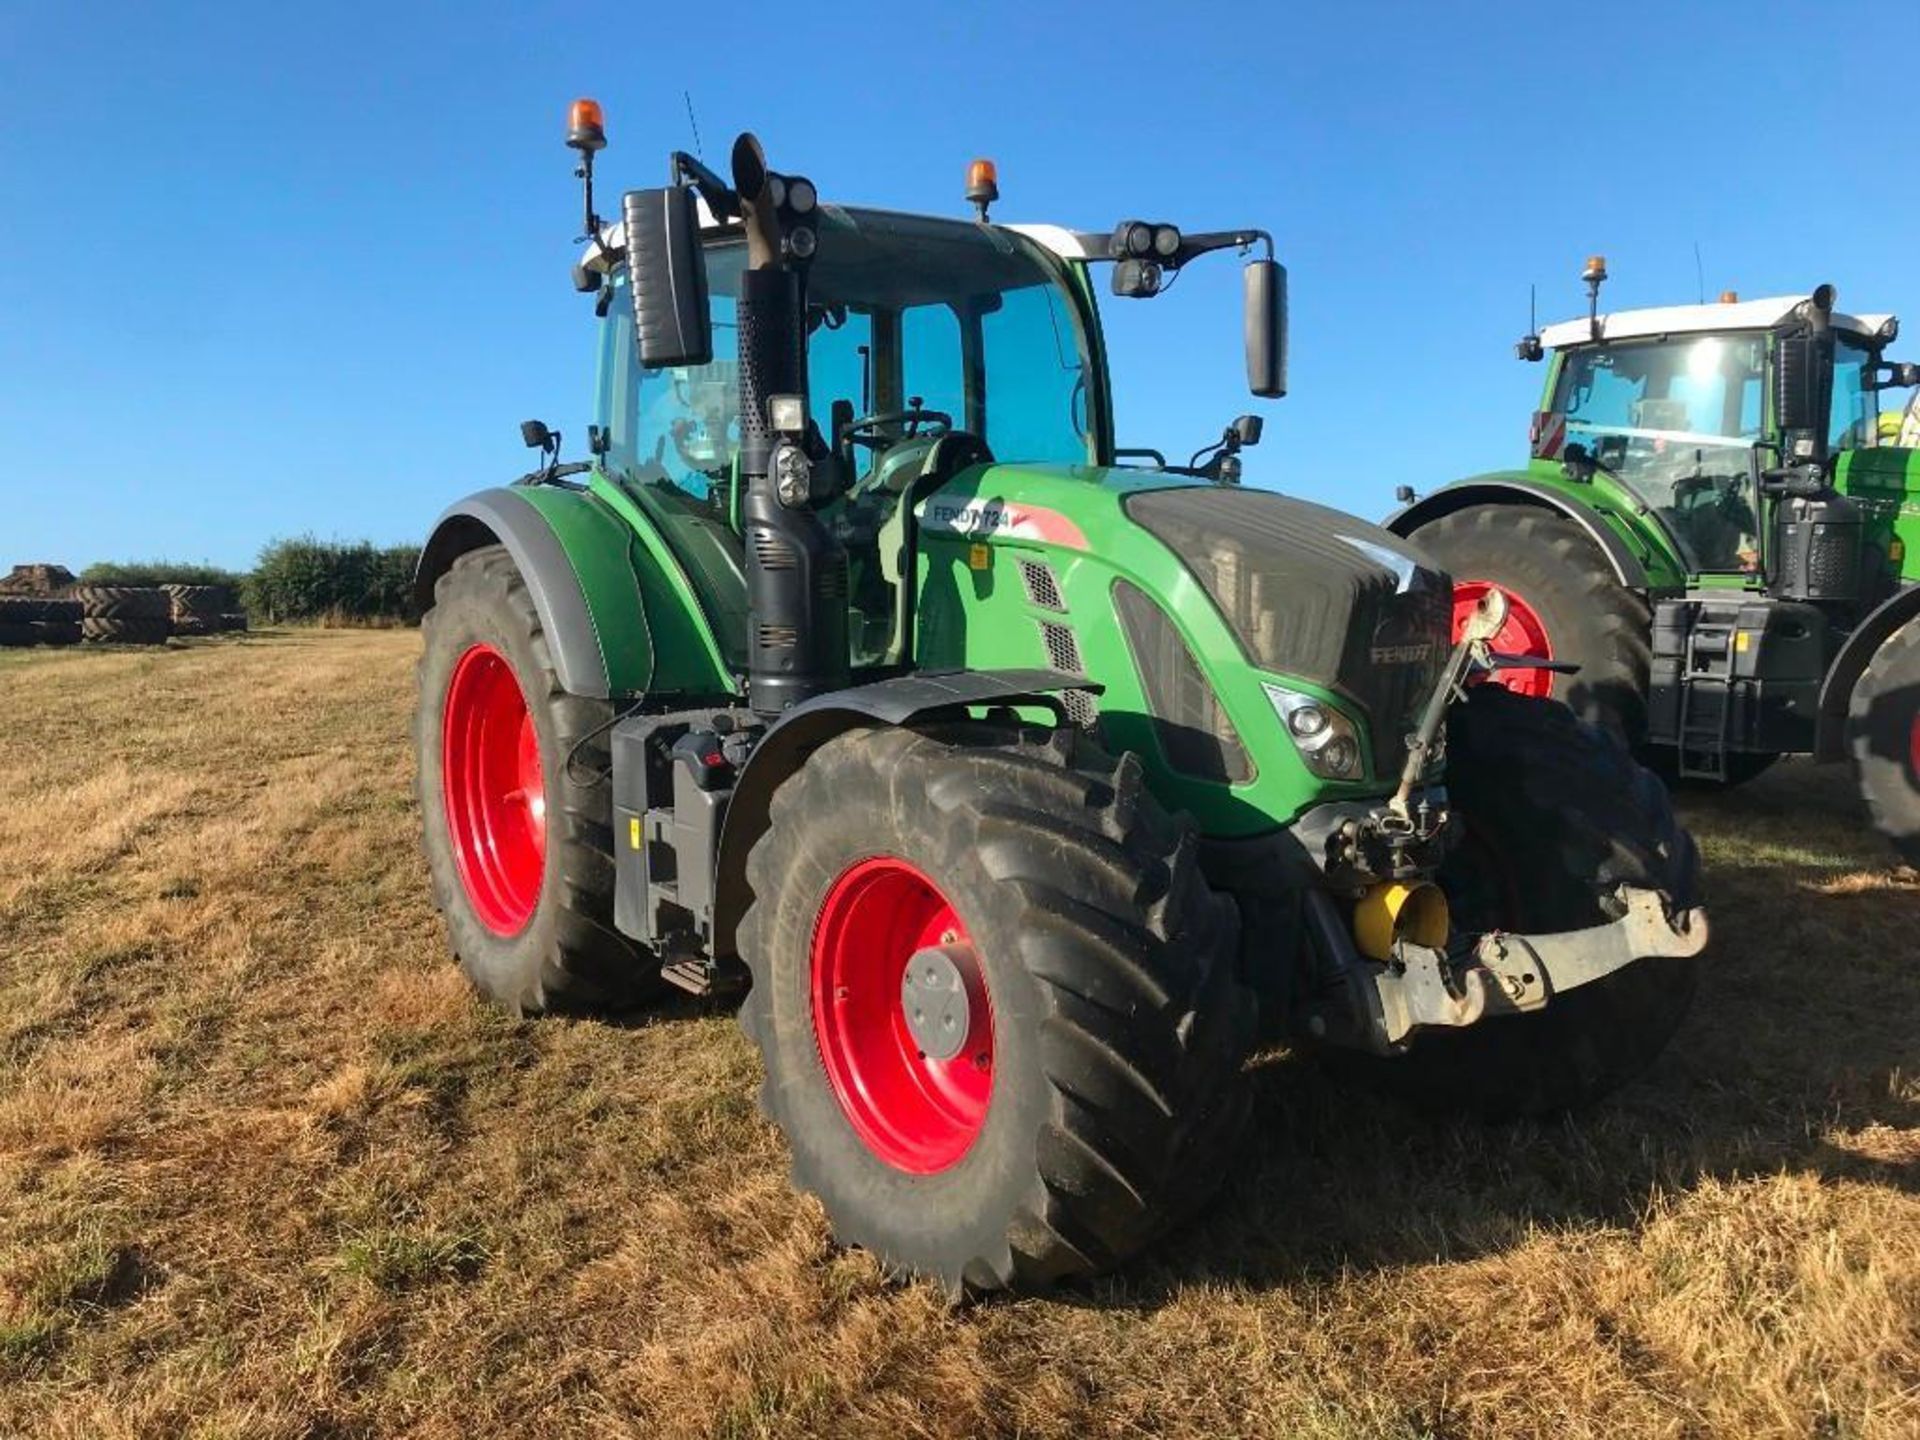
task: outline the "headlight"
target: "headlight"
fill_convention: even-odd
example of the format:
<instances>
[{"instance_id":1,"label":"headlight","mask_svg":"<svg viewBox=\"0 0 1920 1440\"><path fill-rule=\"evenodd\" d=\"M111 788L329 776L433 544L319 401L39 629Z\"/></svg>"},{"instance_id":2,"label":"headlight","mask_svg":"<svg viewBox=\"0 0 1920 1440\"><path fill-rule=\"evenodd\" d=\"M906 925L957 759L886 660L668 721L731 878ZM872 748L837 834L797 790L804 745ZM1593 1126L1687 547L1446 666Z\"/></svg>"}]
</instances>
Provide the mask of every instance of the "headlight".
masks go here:
<instances>
[{"instance_id":1,"label":"headlight","mask_svg":"<svg viewBox=\"0 0 1920 1440\"><path fill-rule=\"evenodd\" d=\"M1263 688L1301 758L1311 772L1326 779L1351 780L1362 778L1361 751L1357 733L1351 721L1335 707L1319 698L1263 682Z\"/></svg>"}]
</instances>

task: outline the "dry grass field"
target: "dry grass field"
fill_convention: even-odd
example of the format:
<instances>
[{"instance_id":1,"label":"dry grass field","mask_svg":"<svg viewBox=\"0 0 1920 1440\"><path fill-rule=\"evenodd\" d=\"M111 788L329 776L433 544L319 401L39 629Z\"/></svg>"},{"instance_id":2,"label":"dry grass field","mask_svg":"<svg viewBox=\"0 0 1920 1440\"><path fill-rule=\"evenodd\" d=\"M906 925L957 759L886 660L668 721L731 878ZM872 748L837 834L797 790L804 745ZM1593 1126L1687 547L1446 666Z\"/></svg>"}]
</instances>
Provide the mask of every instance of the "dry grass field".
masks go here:
<instances>
[{"instance_id":1,"label":"dry grass field","mask_svg":"<svg viewBox=\"0 0 1920 1440\"><path fill-rule=\"evenodd\" d=\"M1435 1126L1336 1087L1298 1058L1265 1056L1255 1076L1259 1130L1219 1206L1199 1226L1115 1279L1057 1296L949 1311L931 1288L890 1284L866 1256L831 1249L819 1211L787 1190L782 1142L755 1117L756 1061L729 1013L687 1002L633 1020L513 1022L477 1006L448 962L417 854L407 731L415 634L313 631L180 645L161 652L0 653L0 1434L26 1436L707 1435L1862 1436L1920 1435L1920 876L1896 870L1863 825L1842 773L1788 765L1741 793L1686 803L1709 860L1716 932L1700 1002L1674 1049L1645 1080L1594 1113L1544 1127Z\"/></svg>"}]
</instances>

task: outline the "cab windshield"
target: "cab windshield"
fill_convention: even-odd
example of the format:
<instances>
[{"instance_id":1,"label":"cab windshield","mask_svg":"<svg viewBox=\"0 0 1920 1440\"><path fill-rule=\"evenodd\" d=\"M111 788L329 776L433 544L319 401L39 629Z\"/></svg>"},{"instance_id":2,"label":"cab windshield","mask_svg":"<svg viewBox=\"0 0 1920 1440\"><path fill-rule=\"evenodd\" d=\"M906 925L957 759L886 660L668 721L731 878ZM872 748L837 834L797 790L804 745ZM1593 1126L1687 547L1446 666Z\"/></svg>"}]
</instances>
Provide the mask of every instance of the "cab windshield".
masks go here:
<instances>
[{"instance_id":1,"label":"cab windshield","mask_svg":"<svg viewBox=\"0 0 1920 1440\"><path fill-rule=\"evenodd\" d=\"M1090 349L1078 305L1026 240L984 227L906 215L824 207L818 258L808 278L810 400L813 416L825 428L838 401L857 418L895 414L919 406L983 438L999 461L1085 463L1093 457L1087 398ZM745 257L742 243L721 241L706 252L715 360L700 368L642 369L632 357L631 315L623 287L608 311L603 398L608 434L607 464L644 484L666 482L701 501L729 485L738 440L736 295Z\"/></svg>"},{"instance_id":2,"label":"cab windshield","mask_svg":"<svg viewBox=\"0 0 1920 1440\"><path fill-rule=\"evenodd\" d=\"M1757 521L1749 458L1753 443L1762 437L1766 336L1758 332L1735 332L1612 344L1571 351L1562 366L1553 409L1565 419L1565 444L1581 443L1597 462L1663 516L1696 570L1738 570L1757 564Z\"/></svg>"}]
</instances>

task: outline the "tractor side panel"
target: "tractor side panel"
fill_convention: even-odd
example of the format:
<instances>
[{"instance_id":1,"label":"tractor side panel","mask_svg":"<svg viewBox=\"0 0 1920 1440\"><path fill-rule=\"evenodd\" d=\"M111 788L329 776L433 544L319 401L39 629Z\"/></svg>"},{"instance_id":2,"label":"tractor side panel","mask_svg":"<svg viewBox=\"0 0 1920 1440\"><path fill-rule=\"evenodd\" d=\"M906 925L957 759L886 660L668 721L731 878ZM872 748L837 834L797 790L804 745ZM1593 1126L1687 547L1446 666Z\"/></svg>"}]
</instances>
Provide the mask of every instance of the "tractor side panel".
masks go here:
<instances>
[{"instance_id":1,"label":"tractor side panel","mask_svg":"<svg viewBox=\"0 0 1920 1440\"><path fill-rule=\"evenodd\" d=\"M1121 502L1132 488L1164 488L1178 480L1088 469L1045 471L1002 466L962 474L920 503L915 658L922 668L1048 668L1087 675L1105 688L1080 719L1096 718L1105 747L1139 755L1154 793L1170 810L1187 810L1211 837L1247 836L1272 831L1322 799L1378 795L1398 778L1375 775L1348 783L1323 781L1309 774L1281 727L1261 681L1267 678L1328 701L1350 714L1368 750L1367 716L1315 684L1254 669L1202 585L1168 548L1125 515ZM1159 654L1180 671L1172 688L1232 758L1225 771L1204 777L1171 756L1129 640L1122 607L1152 609Z\"/></svg>"},{"instance_id":2,"label":"tractor side panel","mask_svg":"<svg viewBox=\"0 0 1920 1440\"><path fill-rule=\"evenodd\" d=\"M1854 500L1863 513L1867 544L1885 558L1884 581L1893 584L1920 584L1920 451L1888 447L1843 451L1836 466L1836 488Z\"/></svg>"}]
</instances>

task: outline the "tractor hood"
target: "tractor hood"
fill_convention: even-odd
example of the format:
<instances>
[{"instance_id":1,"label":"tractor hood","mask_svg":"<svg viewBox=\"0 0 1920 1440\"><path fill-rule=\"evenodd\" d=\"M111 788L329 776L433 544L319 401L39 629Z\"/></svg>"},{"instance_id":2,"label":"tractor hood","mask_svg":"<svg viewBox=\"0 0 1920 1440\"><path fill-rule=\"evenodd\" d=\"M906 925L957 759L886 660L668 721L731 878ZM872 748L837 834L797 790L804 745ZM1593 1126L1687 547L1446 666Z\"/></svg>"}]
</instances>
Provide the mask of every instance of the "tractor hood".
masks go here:
<instances>
[{"instance_id":1,"label":"tractor hood","mask_svg":"<svg viewBox=\"0 0 1920 1440\"><path fill-rule=\"evenodd\" d=\"M1437 680L1450 649L1451 583L1399 537L1345 513L1268 491L1207 485L1136 492L1122 501L1127 516L1173 551L1203 587L1235 636L1248 662L1264 671L1304 678L1352 698L1369 718L1376 773L1395 774L1405 758L1405 742Z\"/></svg>"}]
</instances>

